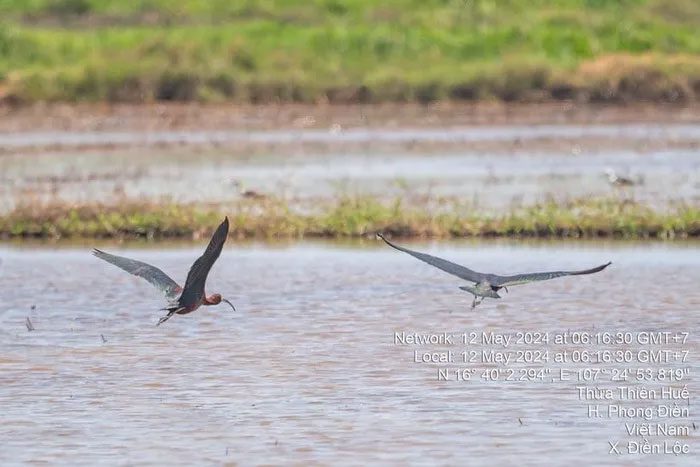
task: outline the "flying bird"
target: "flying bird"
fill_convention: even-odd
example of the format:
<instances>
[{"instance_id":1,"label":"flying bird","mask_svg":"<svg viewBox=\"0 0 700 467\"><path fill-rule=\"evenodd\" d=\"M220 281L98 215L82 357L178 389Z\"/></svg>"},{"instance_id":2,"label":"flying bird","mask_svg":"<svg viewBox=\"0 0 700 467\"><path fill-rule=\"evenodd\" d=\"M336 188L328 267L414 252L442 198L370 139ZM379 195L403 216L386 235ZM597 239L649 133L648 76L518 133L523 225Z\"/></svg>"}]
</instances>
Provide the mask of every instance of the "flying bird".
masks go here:
<instances>
[{"instance_id":1,"label":"flying bird","mask_svg":"<svg viewBox=\"0 0 700 467\"><path fill-rule=\"evenodd\" d=\"M378 233L379 237L390 246L398 250L406 253L424 262L455 276L474 283L473 285L458 287L474 295L474 299L472 303L472 309L482 302L484 298L501 298L497 292L501 289L508 291L507 286L523 284L531 282L547 280L565 276L591 274L601 271L611 264L611 262L586 270L541 272L519 274L508 276L477 272L465 267L437 257L415 251L396 245L385 238L382 234ZM481 300L477 302L477 297L481 297Z\"/></svg>"},{"instance_id":2,"label":"flying bird","mask_svg":"<svg viewBox=\"0 0 700 467\"><path fill-rule=\"evenodd\" d=\"M186 314L194 311L201 306L216 305L224 301L235 311L234 305L217 293L207 296L205 292L205 285L209 272L219 256L228 235L229 225L227 216L216 230L205 251L193 264L190 269L183 288L161 270L149 264L135 260L110 254L97 249L92 250L94 255L132 274L143 278L161 291L168 301L168 306L162 309L169 312L156 323L159 325L166 321L174 314Z\"/></svg>"}]
</instances>

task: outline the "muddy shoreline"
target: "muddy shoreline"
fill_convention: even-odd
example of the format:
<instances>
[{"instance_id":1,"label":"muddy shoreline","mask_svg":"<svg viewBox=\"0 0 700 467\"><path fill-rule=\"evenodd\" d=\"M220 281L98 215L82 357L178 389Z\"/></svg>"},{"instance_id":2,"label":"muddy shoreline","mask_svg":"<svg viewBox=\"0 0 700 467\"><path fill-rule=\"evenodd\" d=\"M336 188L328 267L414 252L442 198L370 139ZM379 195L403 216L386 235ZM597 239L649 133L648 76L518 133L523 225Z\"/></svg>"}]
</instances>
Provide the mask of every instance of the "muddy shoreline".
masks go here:
<instances>
[{"instance_id":1,"label":"muddy shoreline","mask_svg":"<svg viewBox=\"0 0 700 467\"><path fill-rule=\"evenodd\" d=\"M590 153L631 149L640 153L663 150L698 150L700 142L693 125L700 123L700 106L665 106L640 104L624 106L582 105L570 103L544 104L505 104L493 102L473 104L443 103L431 105L405 104L359 105L238 105L158 104L149 105L45 104L16 108L0 107L0 156L10 154L24 155L99 151L106 155L118 151L142 150L168 152L181 147L215 151L226 150L231 156L251 156L282 151L289 155L336 153L411 153L432 154L468 150L475 153L512 154L525 150L552 153ZM487 126L512 134L492 139ZM616 126L620 131L607 132L605 126ZM432 131L446 133L437 136Z\"/></svg>"},{"instance_id":2,"label":"muddy shoreline","mask_svg":"<svg viewBox=\"0 0 700 467\"><path fill-rule=\"evenodd\" d=\"M468 104L447 102L427 105L415 104L337 105L251 105L179 103L131 104L38 104L20 107L0 106L0 132L45 131L145 131L205 129L210 130L251 129L326 128L335 124L343 128L366 127L380 128L415 127L429 128L460 125L550 124L597 124L658 122L671 123L700 123L700 105L661 105L657 104L599 105L570 103L506 104L497 102Z\"/></svg>"}]
</instances>

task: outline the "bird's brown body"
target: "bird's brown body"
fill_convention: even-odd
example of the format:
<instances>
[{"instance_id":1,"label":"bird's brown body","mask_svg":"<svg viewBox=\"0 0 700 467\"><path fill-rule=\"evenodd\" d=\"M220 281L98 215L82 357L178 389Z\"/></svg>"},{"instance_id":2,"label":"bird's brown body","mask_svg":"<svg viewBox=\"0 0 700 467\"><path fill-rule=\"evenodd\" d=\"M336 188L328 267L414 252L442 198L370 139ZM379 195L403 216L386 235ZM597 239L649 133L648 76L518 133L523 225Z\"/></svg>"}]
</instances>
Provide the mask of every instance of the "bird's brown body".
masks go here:
<instances>
[{"instance_id":1,"label":"bird's brown body","mask_svg":"<svg viewBox=\"0 0 700 467\"><path fill-rule=\"evenodd\" d=\"M204 296L200 303L195 303L189 306L179 310L175 312L182 315L190 313L196 310L202 306L208 306L217 305L221 303L223 299L220 294L214 294L208 297Z\"/></svg>"},{"instance_id":2,"label":"bird's brown body","mask_svg":"<svg viewBox=\"0 0 700 467\"><path fill-rule=\"evenodd\" d=\"M114 255L95 249L92 254L132 274L143 278L161 290L169 301L169 305L163 309L169 312L157 323L160 324L168 319L174 314L184 315L192 312L203 306L209 306L218 305L223 301L227 303L235 310L232 304L218 293L207 296L204 290L207 277L211 268L219 256L228 235L229 223L226 217L215 232L203 255L194 262L188 274L184 287L179 285L160 269L145 263L127 258Z\"/></svg>"}]
</instances>

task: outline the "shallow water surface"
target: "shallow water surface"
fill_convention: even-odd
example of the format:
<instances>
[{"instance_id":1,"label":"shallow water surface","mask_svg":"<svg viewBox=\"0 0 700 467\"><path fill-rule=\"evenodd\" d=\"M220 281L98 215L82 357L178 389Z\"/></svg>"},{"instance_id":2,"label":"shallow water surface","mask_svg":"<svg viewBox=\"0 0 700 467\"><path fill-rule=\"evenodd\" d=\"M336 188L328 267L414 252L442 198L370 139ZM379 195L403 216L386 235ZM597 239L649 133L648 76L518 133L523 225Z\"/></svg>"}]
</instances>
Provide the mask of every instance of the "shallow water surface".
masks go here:
<instances>
[{"instance_id":1,"label":"shallow water surface","mask_svg":"<svg viewBox=\"0 0 700 467\"><path fill-rule=\"evenodd\" d=\"M470 296L456 288L461 281L384 246L373 242L363 244L307 243L286 245L228 244L212 272L208 289L233 300L237 313L223 306L199 310L155 327L162 301L150 285L90 256L88 247L67 248L0 246L0 349L1 463L171 464L267 463L365 463L381 461L397 464L565 464L585 458L597 464L693 464L699 453L697 410L700 320L700 247L696 244L444 242L411 246L485 270L500 273L589 267L610 260L614 264L600 274L511 287L501 300L487 300L472 312ZM519 331L562 333L567 331L690 332L688 342L668 347L688 351L691 359L666 365L622 363L617 368L657 367L688 368L683 380L671 385L690 388L689 416L677 422L691 427L688 435L668 438L689 445L690 455L610 456L608 441L638 439L625 433L625 420L587 417L587 403L577 398L576 383L551 380L491 381L476 377L468 381L438 381L438 365L413 362L415 346L395 344L395 333L489 332L511 335ZM180 282L202 246L122 249L105 245L104 249L155 263ZM580 350L586 346L565 346L552 343L526 347L535 350ZM615 365L570 363L572 369L604 369ZM637 349L641 346L608 344L599 348L611 350ZM475 364L464 368L494 369L497 364ZM28 316L36 330L24 327ZM539 366L512 364L515 369ZM555 370L563 365L538 365Z\"/></svg>"},{"instance_id":2,"label":"shallow water surface","mask_svg":"<svg viewBox=\"0 0 700 467\"><path fill-rule=\"evenodd\" d=\"M350 129L345 131L297 130L210 132L73 133L67 132L0 134L0 147L20 151L0 156L0 213L23 203L57 201L114 203L124 199L205 203L231 202L247 191L315 206L316 201L354 193L385 198L401 198L409 202L430 197L447 197L472 202L480 208L501 209L514 204L531 204L552 199L565 200L589 197L621 197L664 209L671 203L697 204L700 200L700 158L696 149L700 136L700 125L513 125L470 127L380 129L376 128ZM450 150L429 147L411 150L396 144L401 143L451 142ZM633 186L620 187L609 182L606 169L633 181ZM157 147L162 143L205 143L211 139L215 145L205 150L199 147ZM473 142L506 142L508 150L476 149ZM89 145L130 143L136 147L106 150L97 149ZM562 147L545 151L537 142L557 140ZM598 138L616 141L620 145L613 148L589 142ZM324 143L319 148L300 150L298 143ZM34 153L22 153L23 145L47 149ZM344 143L367 144L343 150ZM66 143L73 149L53 152ZM691 146L670 147L681 140ZM649 149L648 142L666 143ZM385 142L389 149L378 149Z\"/></svg>"},{"instance_id":3,"label":"shallow water surface","mask_svg":"<svg viewBox=\"0 0 700 467\"><path fill-rule=\"evenodd\" d=\"M673 150L647 154L624 151L609 151L599 154L545 154L523 152L507 155L476 154L472 153L411 155L405 154L308 154L301 156L287 156L280 154L259 155L254 158L231 157L224 153L144 154L140 152L119 154L12 155L0 157L0 213L29 200L44 202L58 200L83 203L97 202L112 203L123 198L159 201L163 199L180 202L228 202L240 199L242 191L249 190L287 200L291 203L333 198L346 193L359 193L383 198L422 199L426 197L449 197L473 202L481 208L501 209L513 204L530 204L550 199L575 199L587 197L629 198L653 206L667 207L672 202L695 204L700 202L700 158L693 151ZM634 180L635 186L621 187L611 185L604 172L609 169Z\"/></svg>"},{"instance_id":4,"label":"shallow water surface","mask_svg":"<svg viewBox=\"0 0 700 467\"><path fill-rule=\"evenodd\" d=\"M122 132L106 131L79 132L75 131L0 132L0 147L13 148L52 146L124 145L195 144L237 142L284 143L311 142L367 142L434 141L461 142L523 140L546 138L574 139L579 138L614 138L696 140L700 137L700 126L693 124L636 123L632 124L614 124L566 125L562 124L477 126L473 127L421 128L406 127L398 129L364 128L353 128L341 131L313 129L287 129L256 131L241 131L237 130L223 131L202 130L196 131L126 131Z\"/></svg>"}]
</instances>

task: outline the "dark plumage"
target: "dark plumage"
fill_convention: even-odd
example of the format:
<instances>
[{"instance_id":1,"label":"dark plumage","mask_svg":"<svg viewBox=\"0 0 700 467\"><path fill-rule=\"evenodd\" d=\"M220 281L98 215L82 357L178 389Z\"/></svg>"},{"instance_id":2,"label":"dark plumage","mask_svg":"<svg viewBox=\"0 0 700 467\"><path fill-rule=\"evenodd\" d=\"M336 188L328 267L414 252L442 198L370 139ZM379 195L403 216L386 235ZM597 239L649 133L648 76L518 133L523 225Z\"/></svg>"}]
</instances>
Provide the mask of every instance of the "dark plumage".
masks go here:
<instances>
[{"instance_id":1,"label":"dark plumage","mask_svg":"<svg viewBox=\"0 0 700 467\"><path fill-rule=\"evenodd\" d=\"M222 298L220 294L214 294L208 297L205 293L205 286L208 275L213 265L218 258L228 235L229 225L227 216L216 230L205 251L193 264L186 279L184 288L180 287L176 282L161 270L149 264L135 260L110 254L97 249L92 250L94 255L132 274L143 278L163 292L169 302L168 306L163 309L169 313L159 320L158 325L170 318L174 314L188 314L203 305L216 305L223 301L227 303L235 310L234 306L227 300Z\"/></svg>"}]
</instances>

